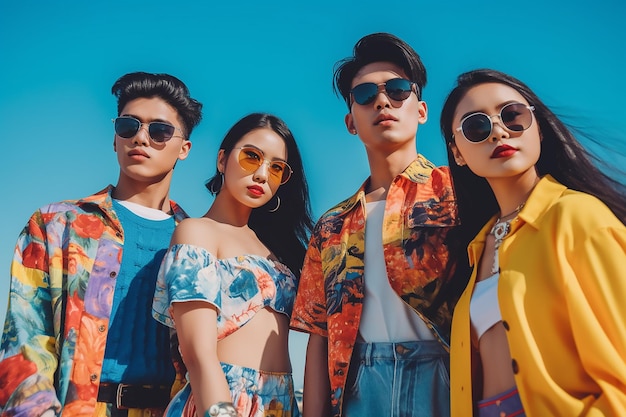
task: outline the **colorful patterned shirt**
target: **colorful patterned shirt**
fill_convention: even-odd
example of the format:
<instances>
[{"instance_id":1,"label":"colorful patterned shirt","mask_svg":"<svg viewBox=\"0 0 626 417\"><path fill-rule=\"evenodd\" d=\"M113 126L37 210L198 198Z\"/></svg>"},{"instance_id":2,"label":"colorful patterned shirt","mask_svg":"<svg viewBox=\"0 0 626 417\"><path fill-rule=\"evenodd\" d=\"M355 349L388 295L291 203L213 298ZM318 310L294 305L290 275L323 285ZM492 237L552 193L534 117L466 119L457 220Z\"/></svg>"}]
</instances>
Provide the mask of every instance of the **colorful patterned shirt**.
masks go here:
<instances>
[{"instance_id":1,"label":"colorful patterned shirt","mask_svg":"<svg viewBox=\"0 0 626 417\"><path fill-rule=\"evenodd\" d=\"M383 222L383 249L389 283L396 293L422 318L438 340L448 349L451 314L445 302L436 310L429 308L449 276L447 234L457 223L457 208L448 167L437 168L420 154L417 159L402 173L395 178L388 191ZM291 323L293 329L328 337L328 367L331 389L331 402L334 416L340 416L343 396L350 360L358 332L363 303L364 289L363 281L365 234L365 182L356 194L326 212L316 224L305 259Z\"/></svg>"},{"instance_id":2,"label":"colorful patterned shirt","mask_svg":"<svg viewBox=\"0 0 626 417\"><path fill-rule=\"evenodd\" d=\"M93 415L95 410L114 291L123 253L124 232L112 205L110 186L94 195L80 200L50 204L36 211L18 238L11 269L11 286L8 308L0 350L0 415L39 415L49 409L54 409L58 415L63 409L64 416ZM170 202L177 222L188 216L179 206ZM177 374L178 387L184 377Z\"/></svg>"}]
</instances>

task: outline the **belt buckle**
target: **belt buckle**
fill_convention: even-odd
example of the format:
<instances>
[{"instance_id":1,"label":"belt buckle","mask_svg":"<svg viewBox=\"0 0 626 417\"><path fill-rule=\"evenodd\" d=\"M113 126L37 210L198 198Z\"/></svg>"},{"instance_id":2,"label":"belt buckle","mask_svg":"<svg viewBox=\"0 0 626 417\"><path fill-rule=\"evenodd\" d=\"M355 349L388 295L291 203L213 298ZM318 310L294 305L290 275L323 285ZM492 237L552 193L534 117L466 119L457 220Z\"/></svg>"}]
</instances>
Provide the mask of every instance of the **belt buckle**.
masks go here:
<instances>
[{"instance_id":1,"label":"belt buckle","mask_svg":"<svg viewBox=\"0 0 626 417\"><path fill-rule=\"evenodd\" d=\"M117 388L116 397L116 408L119 409L128 409L129 407L124 406L122 403L122 398L125 392L124 390L130 385L128 384L119 383Z\"/></svg>"}]
</instances>

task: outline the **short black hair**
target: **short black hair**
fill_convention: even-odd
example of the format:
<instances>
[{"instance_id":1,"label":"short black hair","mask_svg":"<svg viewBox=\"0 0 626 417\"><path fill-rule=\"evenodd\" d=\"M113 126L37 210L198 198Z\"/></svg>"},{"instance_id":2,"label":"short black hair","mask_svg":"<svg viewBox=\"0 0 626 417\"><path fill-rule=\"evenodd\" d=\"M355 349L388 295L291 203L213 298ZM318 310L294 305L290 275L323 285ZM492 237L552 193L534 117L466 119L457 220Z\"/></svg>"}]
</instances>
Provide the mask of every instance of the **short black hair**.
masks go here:
<instances>
[{"instance_id":1,"label":"short black hair","mask_svg":"<svg viewBox=\"0 0 626 417\"><path fill-rule=\"evenodd\" d=\"M198 101L190 97L189 91L186 85L179 79L169 74L156 74L144 72L134 72L123 75L116 81L112 87L112 94L116 96L118 100L117 110L119 115L128 102L138 98L148 98L157 97L162 99L176 109L183 122L183 127L186 138L189 138L193 129L200 121L202 117L202 104Z\"/></svg>"},{"instance_id":2,"label":"short black hair","mask_svg":"<svg viewBox=\"0 0 626 417\"><path fill-rule=\"evenodd\" d=\"M362 38L354 45L353 56L342 59L335 64L333 88L336 94L341 94L350 109L350 93L352 81L358 72L366 65L377 62L389 62L398 66L403 69L410 81L415 82L417 86L417 96L419 100L427 81L426 70L420 57L411 46L394 35L387 33L373 33Z\"/></svg>"}]
</instances>

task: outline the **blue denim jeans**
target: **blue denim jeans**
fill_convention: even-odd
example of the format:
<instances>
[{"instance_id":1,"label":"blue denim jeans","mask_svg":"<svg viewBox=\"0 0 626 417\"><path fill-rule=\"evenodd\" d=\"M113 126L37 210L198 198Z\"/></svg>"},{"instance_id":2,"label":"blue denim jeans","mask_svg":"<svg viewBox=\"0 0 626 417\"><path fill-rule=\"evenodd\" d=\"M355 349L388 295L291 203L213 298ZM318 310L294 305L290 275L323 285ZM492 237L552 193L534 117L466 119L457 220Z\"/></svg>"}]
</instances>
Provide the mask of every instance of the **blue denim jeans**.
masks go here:
<instances>
[{"instance_id":1,"label":"blue denim jeans","mask_svg":"<svg viewBox=\"0 0 626 417\"><path fill-rule=\"evenodd\" d=\"M478 402L478 417L525 417L525 414L517 388L515 387L511 389L489 398L482 400Z\"/></svg>"},{"instance_id":2,"label":"blue denim jeans","mask_svg":"<svg viewBox=\"0 0 626 417\"><path fill-rule=\"evenodd\" d=\"M448 417L450 413L449 355L437 341L420 341L416 342L388 343L356 343L349 370L342 410L343 417L364 417L368 416L387 417Z\"/></svg>"}]
</instances>

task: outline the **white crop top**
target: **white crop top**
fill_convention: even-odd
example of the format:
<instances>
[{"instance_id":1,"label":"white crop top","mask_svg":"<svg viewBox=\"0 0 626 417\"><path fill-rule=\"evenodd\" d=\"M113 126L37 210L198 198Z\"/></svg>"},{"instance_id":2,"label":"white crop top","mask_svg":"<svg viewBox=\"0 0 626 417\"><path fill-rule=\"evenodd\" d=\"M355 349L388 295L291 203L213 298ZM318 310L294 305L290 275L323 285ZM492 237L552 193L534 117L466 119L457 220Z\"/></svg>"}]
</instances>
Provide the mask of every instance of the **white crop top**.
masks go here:
<instances>
[{"instance_id":1,"label":"white crop top","mask_svg":"<svg viewBox=\"0 0 626 417\"><path fill-rule=\"evenodd\" d=\"M498 289L499 273L498 273L476 283L470 302L470 317L472 330L472 334L474 342L478 341L486 331L502 320L501 313L499 307L497 289Z\"/></svg>"}]
</instances>

